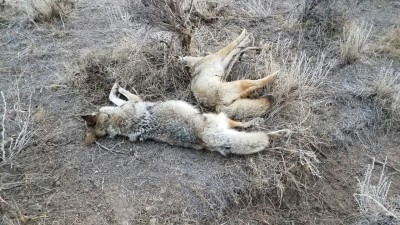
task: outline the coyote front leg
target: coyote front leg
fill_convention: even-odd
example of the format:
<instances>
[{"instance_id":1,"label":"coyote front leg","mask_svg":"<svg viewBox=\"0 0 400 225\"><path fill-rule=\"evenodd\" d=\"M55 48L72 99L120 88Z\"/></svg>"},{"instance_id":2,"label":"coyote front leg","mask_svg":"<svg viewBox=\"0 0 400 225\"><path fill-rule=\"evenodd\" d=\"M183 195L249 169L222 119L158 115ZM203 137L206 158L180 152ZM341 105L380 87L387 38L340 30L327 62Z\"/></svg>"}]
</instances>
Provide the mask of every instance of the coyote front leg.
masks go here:
<instances>
[{"instance_id":1,"label":"coyote front leg","mask_svg":"<svg viewBox=\"0 0 400 225\"><path fill-rule=\"evenodd\" d=\"M109 95L109 100L115 104L115 105L120 106L124 105L126 102L126 101L117 97L118 89L120 86L119 87L118 83L115 83L112 88Z\"/></svg>"}]
</instances>

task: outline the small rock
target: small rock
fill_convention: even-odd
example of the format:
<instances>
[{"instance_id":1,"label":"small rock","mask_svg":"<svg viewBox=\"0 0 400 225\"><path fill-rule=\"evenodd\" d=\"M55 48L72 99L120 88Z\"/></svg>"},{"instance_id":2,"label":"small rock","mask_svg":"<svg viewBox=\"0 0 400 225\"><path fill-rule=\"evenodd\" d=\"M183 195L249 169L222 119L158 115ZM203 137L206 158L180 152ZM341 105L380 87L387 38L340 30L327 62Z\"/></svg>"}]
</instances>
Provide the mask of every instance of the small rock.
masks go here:
<instances>
[{"instance_id":1,"label":"small rock","mask_svg":"<svg viewBox=\"0 0 400 225\"><path fill-rule=\"evenodd\" d=\"M158 220L156 218L152 218L149 220L149 224L151 225L155 225L158 224Z\"/></svg>"}]
</instances>

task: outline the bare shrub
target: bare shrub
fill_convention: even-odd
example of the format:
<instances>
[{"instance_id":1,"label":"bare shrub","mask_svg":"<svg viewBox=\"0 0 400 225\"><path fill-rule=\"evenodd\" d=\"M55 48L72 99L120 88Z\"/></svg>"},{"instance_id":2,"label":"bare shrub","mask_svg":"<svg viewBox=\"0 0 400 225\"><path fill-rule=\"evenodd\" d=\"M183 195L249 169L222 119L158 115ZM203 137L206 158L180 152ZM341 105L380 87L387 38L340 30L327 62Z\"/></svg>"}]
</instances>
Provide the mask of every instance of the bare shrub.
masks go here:
<instances>
[{"instance_id":1,"label":"bare shrub","mask_svg":"<svg viewBox=\"0 0 400 225\"><path fill-rule=\"evenodd\" d=\"M342 63L346 64L350 64L356 61L360 56L360 54L364 48L368 39L372 29L372 25L370 25L366 22L363 21L359 22L355 21L344 27L343 35L340 44L340 56Z\"/></svg>"},{"instance_id":2,"label":"bare shrub","mask_svg":"<svg viewBox=\"0 0 400 225\"><path fill-rule=\"evenodd\" d=\"M374 158L372 163L368 165L362 179L357 178L358 182L358 189L354 196L358 205L361 215L361 222L358 224L365 224L363 221L367 222L367 224L398 224L400 221L400 213L399 208L394 207L396 206L390 201L393 199L388 199L388 195L390 188L391 182L389 178L385 173L386 161L384 163L381 172L379 176L379 180L374 184L373 180L373 176L375 160Z\"/></svg>"},{"instance_id":3,"label":"bare shrub","mask_svg":"<svg viewBox=\"0 0 400 225\"><path fill-rule=\"evenodd\" d=\"M15 157L23 151L29 143L36 131L32 129L31 102L32 95L29 96L29 102L25 110L21 101L18 90L17 102L12 106L12 110L9 109L5 96L3 92L1 92L2 101L3 105L3 110L1 124L1 152L0 165L8 164L13 165ZM12 118L8 118L10 111L14 112L14 116Z\"/></svg>"},{"instance_id":4,"label":"bare shrub","mask_svg":"<svg viewBox=\"0 0 400 225\"><path fill-rule=\"evenodd\" d=\"M28 16L32 21L40 23L41 22L50 22L54 20L62 20L75 6L77 0L28 0L27 2L26 9Z\"/></svg>"},{"instance_id":5,"label":"bare shrub","mask_svg":"<svg viewBox=\"0 0 400 225\"><path fill-rule=\"evenodd\" d=\"M395 73L391 65L387 67L382 67L379 72L374 81L375 85L374 93L375 97L375 102L378 118L380 123L387 129L396 129L400 127L400 73Z\"/></svg>"},{"instance_id":6,"label":"bare shrub","mask_svg":"<svg viewBox=\"0 0 400 225\"><path fill-rule=\"evenodd\" d=\"M198 1L190 0L184 0L180 1L174 0L152 0L142 1L142 4L137 1L129 0L127 5L134 21L157 28L161 30L174 33L180 38L182 46L186 53L190 53L191 47L193 29L202 23L211 23L215 21L222 10L230 2L229 0L221 1L216 1L196 0Z\"/></svg>"}]
</instances>

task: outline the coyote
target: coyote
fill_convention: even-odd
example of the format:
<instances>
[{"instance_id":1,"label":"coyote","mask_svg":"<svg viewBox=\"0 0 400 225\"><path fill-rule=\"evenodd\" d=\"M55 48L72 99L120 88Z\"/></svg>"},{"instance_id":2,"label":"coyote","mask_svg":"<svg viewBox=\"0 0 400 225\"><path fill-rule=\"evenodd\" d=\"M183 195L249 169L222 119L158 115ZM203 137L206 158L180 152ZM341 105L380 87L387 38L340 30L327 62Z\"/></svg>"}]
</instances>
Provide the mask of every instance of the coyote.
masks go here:
<instances>
[{"instance_id":1,"label":"coyote","mask_svg":"<svg viewBox=\"0 0 400 225\"><path fill-rule=\"evenodd\" d=\"M85 144L91 144L95 142L97 138L108 134L111 138L117 135L127 136L130 141L145 140L150 139L155 141L164 142L175 146L179 146L196 149L206 149L212 151L216 151L224 155L231 154L251 154L264 150L269 146L270 138L280 136L288 136L291 130L281 130L267 133L263 132L242 132L232 129L238 127L246 128L254 125L260 122L260 117L247 122L240 122L229 119L224 113L215 114L209 113L202 114L198 109L183 101L173 100L161 102L148 102L144 101L138 96L127 91L116 83L112 88L108 99L117 106L109 106L101 107L98 112L83 116L82 117L86 122L88 128L85 140ZM126 97L127 101L117 97L118 92Z\"/></svg>"},{"instance_id":2,"label":"coyote","mask_svg":"<svg viewBox=\"0 0 400 225\"><path fill-rule=\"evenodd\" d=\"M214 108L218 112L225 112L229 118L242 119L250 117L259 117L266 113L272 102L272 97L268 96L255 99L247 98L252 92L265 86L273 81L277 75L278 71L271 74L262 79L254 80L240 80L229 82L224 82L224 78L228 73L241 54L248 50L255 49L260 49L255 47L246 47L250 42L249 36L244 29L240 36L231 43L222 49L212 54L202 57L191 57L193 56L178 57L178 60L190 69L190 73L192 77L191 85L191 89L197 101L207 106Z\"/></svg>"}]
</instances>

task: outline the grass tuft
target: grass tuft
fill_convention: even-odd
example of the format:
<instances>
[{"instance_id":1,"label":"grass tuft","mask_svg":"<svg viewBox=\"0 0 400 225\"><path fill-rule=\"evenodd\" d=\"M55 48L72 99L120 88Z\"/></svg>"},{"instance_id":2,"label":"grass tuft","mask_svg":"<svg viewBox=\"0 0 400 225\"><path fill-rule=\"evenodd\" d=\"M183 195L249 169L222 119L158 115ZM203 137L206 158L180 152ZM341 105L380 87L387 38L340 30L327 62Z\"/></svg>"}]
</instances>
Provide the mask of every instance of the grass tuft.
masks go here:
<instances>
[{"instance_id":1,"label":"grass tuft","mask_svg":"<svg viewBox=\"0 0 400 225\"><path fill-rule=\"evenodd\" d=\"M386 161L383 163L382 168L378 181L375 184L373 181L373 174L375 162L374 158L372 163L368 165L362 180L357 177L358 183L358 189L354 196L358 205L361 215L362 221L368 221L367 225L368 224L398 224L400 221L400 210L396 207L396 203L391 201L388 197L389 189L390 191L391 182L389 178L385 173ZM360 222L360 224L366 224L361 222Z\"/></svg>"},{"instance_id":2,"label":"grass tuft","mask_svg":"<svg viewBox=\"0 0 400 225\"><path fill-rule=\"evenodd\" d=\"M127 87L130 91L137 92L147 100L158 99L178 99L190 101L191 94L188 88L190 81L190 77L171 55L179 55L173 43L168 43L150 38L153 41L144 43L138 45L139 41L138 37L131 36L122 40L110 49L92 52L85 54L68 68L69 74L66 80L84 93L92 97L92 103L99 104L103 104L106 100L112 84L116 81L122 85Z\"/></svg>"},{"instance_id":3,"label":"grass tuft","mask_svg":"<svg viewBox=\"0 0 400 225\"><path fill-rule=\"evenodd\" d=\"M29 18L33 21L37 23L41 23L50 22L57 20L62 20L74 8L76 4L76 0L28 0L26 9Z\"/></svg>"},{"instance_id":4,"label":"grass tuft","mask_svg":"<svg viewBox=\"0 0 400 225\"><path fill-rule=\"evenodd\" d=\"M398 24L397 24L387 33L385 39L384 38L383 52L387 54L391 57L395 59L400 60L400 25Z\"/></svg>"},{"instance_id":5,"label":"grass tuft","mask_svg":"<svg viewBox=\"0 0 400 225\"><path fill-rule=\"evenodd\" d=\"M13 106L11 111L9 104L7 104L5 96L3 92L1 92L1 96L3 105L3 110L1 124L1 143L0 147L1 147L0 165L8 164L12 167L14 163L14 159L27 147L36 131L32 129L32 114L31 116L32 104L31 105L32 94L29 98L29 102L27 106L23 106L18 91L17 102ZM11 127L10 124L14 124Z\"/></svg>"},{"instance_id":6,"label":"grass tuft","mask_svg":"<svg viewBox=\"0 0 400 225\"><path fill-rule=\"evenodd\" d=\"M343 64L351 64L355 62L359 58L361 53L365 47L366 44L372 29L372 25L370 25L366 22L362 21L360 22L353 22L344 28L342 39L340 43L340 57Z\"/></svg>"},{"instance_id":7,"label":"grass tuft","mask_svg":"<svg viewBox=\"0 0 400 225\"><path fill-rule=\"evenodd\" d=\"M375 79L375 87L374 92L376 109L377 111L378 119L383 126L387 130L400 128L400 73L395 73L392 67L388 66L389 67L383 67L378 74Z\"/></svg>"}]
</instances>

